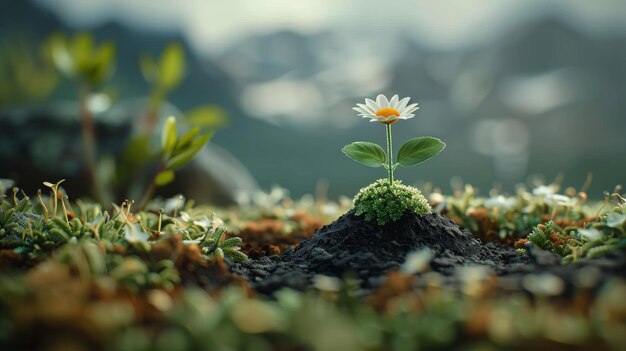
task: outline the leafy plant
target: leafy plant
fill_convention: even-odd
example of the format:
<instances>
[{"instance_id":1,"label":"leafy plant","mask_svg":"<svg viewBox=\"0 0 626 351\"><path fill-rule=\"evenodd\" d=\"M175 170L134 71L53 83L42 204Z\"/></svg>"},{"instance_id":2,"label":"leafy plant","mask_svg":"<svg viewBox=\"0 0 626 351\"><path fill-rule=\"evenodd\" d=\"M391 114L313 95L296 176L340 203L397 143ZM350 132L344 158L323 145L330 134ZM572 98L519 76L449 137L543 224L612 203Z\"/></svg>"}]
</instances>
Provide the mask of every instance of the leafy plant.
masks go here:
<instances>
[{"instance_id":1,"label":"leafy plant","mask_svg":"<svg viewBox=\"0 0 626 351\"><path fill-rule=\"evenodd\" d=\"M104 250L110 250L123 256L107 263L107 272L117 268L128 255L136 255L140 258L150 254L152 246L171 236L180 236L185 245L198 245L205 258L226 257L238 262L247 260L247 256L240 252L241 239L237 237L226 238L222 220L214 216L209 222L204 211L192 216L187 212L181 212L176 208L172 217L161 212L157 215L151 212L132 212L132 201L126 201L120 206L115 206L113 217L96 204L89 204L79 201L72 206L67 195L61 196L60 181L54 184L45 181L46 186L50 187L52 196L45 198L38 194L39 203L36 207L28 196L19 197L16 187L12 199L0 198L0 252L11 252L26 261L31 260L36 262L49 256L58 250L65 252L63 262L67 263L77 255L86 257L95 254L89 247L94 243ZM161 275L161 281L175 282L168 272L168 263L160 263L156 261L147 264L146 268L136 270L138 274L147 276L155 272ZM138 282L145 280L147 284L155 278L128 278L138 287ZM87 259L90 264L99 260L96 256ZM57 208L60 201L62 211L48 210ZM75 245L81 244L72 248L63 248L69 245ZM119 277L126 276L124 268ZM128 263L132 268L138 265ZM101 270L88 268L94 272ZM77 254L77 250L85 254ZM74 212L74 206L79 210Z\"/></svg>"},{"instance_id":2,"label":"leafy plant","mask_svg":"<svg viewBox=\"0 0 626 351\"><path fill-rule=\"evenodd\" d=\"M365 214L368 221L374 219L381 225L391 221L396 221L408 210L418 214L430 213L431 209L426 200L421 194L419 190L411 187L401 186L399 182L394 182L394 170L399 166L407 167L419 164L435 156L445 148L445 144L439 139L429 136L419 137L411 139L401 146L395 163L393 159L393 150L391 125L401 119L411 119L418 108L416 103L408 105L411 98L407 97L400 100L396 94L389 101L384 95L380 94L375 101L365 98L365 104L359 104L353 109L358 112L361 117L370 119L370 122L378 122L386 125L387 151L375 143L361 141L352 143L343 147L342 152L355 161L370 167L385 167L388 173L387 187L381 179L361 190L355 198L356 215Z\"/></svg>"},{"instance_id":3,"label":"leafy plant","mask_svg":"<svg viewBox=\"0 0 626 351\"><path fill-rule=\"evenodd\" d=\"M248 260L248 257L240 251L240 246L242 242L241 238L237 237L233 237L226 239L225 236L226 228L217 228L211 231L207 231L203 236L196 240L201 248L202 252L209 257L219 257L223 258L226 257L235 262L243 262Z\"/></svg>"},{"instance_id":4,"label":"leafy plant","mask_svg":"<svg viewBox=\"0 0 626 351\"><path fill-rule=\"evenodd\" d=\"M445 214L483 240L489 241L494 240L507 244L512 244L515 240L525 238L537 225L553 220L555 224L562 228L583 226L587 223L595 221L600 210L598 203L587 201L586 184L579 191L572 187L566 188L563 194L558 193L560 185L556 181L548 185L539 185L529 188L523 185L519 185L515 194L511 195L502 194L496 189L490 189L488 197L480 196L475 188L469 184L465 184L458 178L453 178L451 185L453 189L453 195L444 195L441 190L428 183L424 185L424 193L429 199L433 205L435 211Z\"/></svg>"},{"instance_id":5,"label":"leafy plant","mask_svg":"<svg viewBox=\"0 0 626 351\"><path fill-rule=\"evenodd\" d=\"M563 236L558 228L557 229L552 221L545 224L540 224L533 229L532 233L528 235L527 239L542 249L555 252L563 256L572 253L567 241L567 238Z\"/></svg>"},{"instance_id":6,"label":"leafy plant","mask_svg":"<svg viewBox=\"0 0 626 351\"><path fill-rule=\"evenodd\" d=\"M179 137L178 134L176 120L174 117L169 117L166 122L162 132L161 143L161 159L154 177L146 192L140 205L142 209L152 197L156 187L166 185L172 182L175 178L174 172L189 163L198 152L206 145L213 135L213 132L208 132L202 133L199 127L194 127Z\"/></svg>"},{"instance_id":7,"label":"leafy plant","mask_svg":"<svg viewBox=\"0 0 626 351\"><path fill-rule=\"evenodd\" d=\"M142 75L151 86L150 101L146 115L144 119L146 131L149 133L153 129L157 122L157 114L160 106L168 94L178 86L181 82L185 73L185 53L181 43L169 43L158 58L145 54L140 57L139 65Z\"/></svg>"},{"instance_id":8,"label":"leafy plant","mask_svg":"<svg viewBox=\"0 0 626 351\"><path fill-rule=\"evenodd\" d=\"M370 122L378 122L386 125L387 147L387 153L379 145L369 142L355 142L344 147L342 152L355 161L370 167L377 167L384 166L388 173L389 184L393 185L394 170L399 166L407 167L419 164L435 156L445 148L445 144L440 139L428 136L414 138L408 141L400 147L397 157L397 162L393 162L393 150L391 125L402 119L409 119L414 117L413 112L418 109L417 103L408 105L411 98L407 97L400 100L396 94L389 101L384 95L380 94L375 101L365 98L365 104L359 104L353 109L358 112L361 117L370 119Z\"/></svg>"},{"instance_id":9,"label":"leafy plant","mask_svg":"<svg viewBox=\"0 0 626 351\"><path fill-rule=\"evenodd\" d=\"M95 121L88 104L90 97L94 90L113 74L115 66L115 45L110 41L106 41L96 46L93 36L86 32L79 32L72 38L59 34L52 35L49 39L49 45L53 62L60 72L75 82L78 87L78 98L82 128L83 146L83 159L85 167L87 180L91 187L95 200L104 203L109 203L111 200L109 192L105 190L105 180L101 178L101 173L98 169L103 166L99 163L96 139Z\"/></svg>"},{"instance_id":10,"label":"leafy plant","mask_svg":"<svg viewBox=\"0 0 626 351\"><path fill-rule=\"evenodd\" d=\"M58 83L58 76L51 62L50 53L47 43L43 43L38 47L32 45L22 38L0 41L0 106L10 106L30 104L39 102L52 93Z\"/></svg>"},{"instance_id":11,"label":"leafy plant","mask_svg":"<svg viewBox=\"0 0 626 351\"><path fill-rule=\"evenodd\" d=\"M51 50L53 61L59 71L68 77L92 88L101 84L112 75L115 67L115 45L110 41L105 41L99 45L95 45L95 40L91 34L87 32L79 32L73 37L68 37L62 34L58 34L52 35L49 39L49 45Z\"/></svg>"},{"instance_id":12,"label":"leafy plant","mask_svg":"<svg viewBox=\"0 0 626 351\"><path fill-rule=\"evenodd\" d=\"M140 70L151 86L150 98L144 118L136 118L140 122L133 125L131 136L120 155L99 154L95 120L89 103L100 88L114 74L116 47L112 41L97 42L93 35L87 32L80 32L72 36L61 34L52 34L42 46L45 56L62 75L70 79L77 86L79 113L82 129L83 149L83 162L86 180L93 199L98 203L107 204L114 202L118 198L138 198L146 193L150 197L154 195L154 187L173 181L173 171L191 161L187 156L197 152L189 152L189 147L200 149L203 145L198 144L199 139L191 136L196 133L198 137L205 138L207 133L200 133L199 129L212 129L224 125L228 119L226 114L219 106L207 105L196 107L184 115L185 125L190 126L189 139L176 145L176 149L167 151L173 154L164 160L163 150L156 141L161 131L155 128L160 125L159 110L167 95L181 84L185 75L185 52L182 44L174 42L169 44L157 58L144 54L140 60ZM0 54L0 72L4 71L2 56ZM156 167L156 183L153 172Z\"/></svg>"},{"instance_id":13,"label":"leafy plant","mask_svg":"<svg viewBox=\"0 0 626 351\"><path fill-rule=\"evenodd\" d=\"M575 262L607 255L626 250L626 215L624 211L624 199L617 193L612 196L618 200L618 205L595 221L590 223L587 227L572 227L561 229L550 222L545 225L539 224L528 237L528 240L542 249L555 252L562 256L564 262Z\"/></svg>"}]
</instances>

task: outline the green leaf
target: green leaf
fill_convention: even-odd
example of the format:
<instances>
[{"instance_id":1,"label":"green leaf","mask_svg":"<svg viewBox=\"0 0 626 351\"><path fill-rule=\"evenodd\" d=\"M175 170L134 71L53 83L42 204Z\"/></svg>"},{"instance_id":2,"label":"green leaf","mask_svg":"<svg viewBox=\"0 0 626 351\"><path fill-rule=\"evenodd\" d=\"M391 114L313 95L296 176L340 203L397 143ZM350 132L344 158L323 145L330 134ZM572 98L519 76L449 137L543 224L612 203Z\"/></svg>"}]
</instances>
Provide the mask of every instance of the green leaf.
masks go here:
<instances>
[{"instance_id":1,"label":"green leaf","mask_svg":"<svg viewBox=\"0 0 626 351\"><path fill-rule=\"evenodd\" d=\"M226 231L226 229L224 228L217 228L215 231L213 238L213 241L217 244L219 245Z\"/></svg>"},{"instance_id":2,"label":"green leaf","mask_svg":"<svg viewBox=\"0 0 626 351\"><path fill-rule=\"evenodd\" d=\"M428 136L424 136L411 139L401 146L398 152L397 161L399 164L406 167L415 165L425 161L435 156L443 150L446 145L440 139Z\"/></svg>"},{"instance_id":3,"label":"green leaf","mask_svg":"<svg viewBox=\"0 0 626 351\"><path fill-rule=\"evenodd\" d=\"M90 64L92 53L94 46L94 39L92 35L88 32L79 32L72 38L69 44L70 46L70 53L76 63L79 70L83 70L87 68Z\"/></svg>"},{"instance_id":4,"label":"green leaf","mask_svg":"<svg viewBox=\"0 0 626 351\"><path fill-rule=\"evenodd\" d=\"M166 165L167 169L175 170L187 164L202 148L209 140L212 137L213 133L207 133L197 137L193 140L189 146L179 153L174 156L168 161Z\"/></svg>"},{"instance_id":5,"label":"green leaf","mask_svg":"<svg viewBox=\"0 0 626 351\"><path fill-rule=\"evenodd\" d=\"M219 246L223 249L225 249L235 247L241 244L242 243L242 239L238 237L234 237L227 239Z\"/></svg>"},{"instance_id":6,"label":"green leaf","mask_svg":"<svg viewBox=\"0 0 626 351\"><path fill-rule=\"evenodd\" d=\"M200 128L196 127L194 127L185 133L180 137L176 146L176 149L185 148L189 145L200 131Z\"/></svg>"},{"instance_id":7,"label":"green leaf","mask_svg":"<svg viewBox=\"0 0 626 351\"><path fill-rule=\"evenodd\" d=\"M157 186L162 186L166 185L170 183L174 180L175 176L173 171L171 170L165 170L160 172L159 172L154 181Z\"/></svg>"},{"instance_id":8,"label":"green leaf","mask_svg":"<svg viewBox=\"0 0 626 351\"><path fill-rule=\"evenodd\" d=\"M226 252L229 258L236 262L245 262L249 260L248 256L242 252L234 249L227 249Z\"/></svg>"},{"instance_id":9,"label":"green leaf","mask_svg":"<svg viewBox=\"0 0 626 351\"><path fill-rule=\"evenodd\" d=\"M50 36L48 40L48 44L52 61L56 68L64 75L71 78L75 78L77 74L76 63L70 51L68 40L65 36L59 33L57 33Z\"/></svg>"},{"instance_id":10,"label":"green leaf","mask_svg":"<svg viewBox=\"0 0 626 351\"><path fill-rule=\"evenodd\" d=\"M166 121L162 133L161 143L163 155L168 156L173 152L176 145L177 139L177 134L176 121L174 117L170 116Z\"/></svg>"},{"instance_id":11,"label":"green leaf","mask_svg":"<svg viewBox=\"0 0 626 351\"><path fill-rule=\"evenodd\" d=\"M158 65L152 56L144 54L140 56L139 63L140 70L144 78L147 81L151 83L157 81L159 73L159 69Z\"/></svg>"},{"instance_id":12,"label":"green leaf","mask_svg":"<svg viewBox=\"0 0 626 351\"><path fill-rule=\"evenodd\" d=\"M114 70L115 48L113 42L108 41L103 43L99 48L91 53L90 60L85 68L84 77L94 86L99 85L112 75Z\"/></svg>"},{"instance_id":13,"label":"green leaf","mask_svg":"<svg viewBox=\"0 0 626 351\"><path fill-rule=\"evenodd\" d=\"M175 88L181 81L184 73L185 65L185 60L183 48L179 43L172 43L166 47L161 56L159 65L160 69L159 82L162 87L168 90Z\"/></svg>"},{"instance_id":14,"label":"green leaf","mask_svg":"<svg viewBox=\"0 0 626 351\"><path fill-rule=\"evenodd\" d=\"M370 167L379 167L385 164L386 160L386 154L384 150L378 145L373 143L367 142L355 142L345 146L342 150L342 152L355 161Z\"/></svg>"},{"instance_id":15,"label":"green leaf","mask_svg":"<svg viewBox=\"0 0 626 351\"><path fill-rule=\"evenodd\" d=\"M116 48L113 42L107 41L102 43L98 50L93 52L91 60L92 67L88 76L88 80L95 86L100 84L108 78L110 77L114 70L114 61Z\"/></svg>"},{"instance_id":16,"label":"green leaf","mask_svg":"<svg viewBox=\"0 0 626 351\"><path fill-rule=\"evenodd\" d=\"M195 108L186 113L186 119L189 124L199 127L204 128L213 128L220 127L226 124L228 120L226 113L223 109L217 106L211 105L206 105Z\"/></svg>"}]
</instances>

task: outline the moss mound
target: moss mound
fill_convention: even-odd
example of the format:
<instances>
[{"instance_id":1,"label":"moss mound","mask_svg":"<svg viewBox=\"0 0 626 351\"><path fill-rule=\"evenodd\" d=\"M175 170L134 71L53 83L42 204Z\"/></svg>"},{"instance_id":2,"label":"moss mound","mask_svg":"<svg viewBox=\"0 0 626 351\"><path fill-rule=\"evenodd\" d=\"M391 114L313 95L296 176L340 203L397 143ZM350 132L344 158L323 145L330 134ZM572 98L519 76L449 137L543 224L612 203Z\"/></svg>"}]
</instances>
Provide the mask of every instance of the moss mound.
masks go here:
<instances>
[{"instance_id":1,"label":"moss mound","mask_svg":"<svg viewBox=\"0 0 626 351\"><path fill-rule=\"evenodd\" d=\"M355 213L358 216L364 215L366 220L371 221L375 221L380 225L399 220L406 213L412 213L418 215L430 214L432 210L426 199L417 188L405 185L404 186L400 180L394 181L392 186L387 179L379 179L365 188L361 189L354 199Z\"/></svg>"}]
</instances>

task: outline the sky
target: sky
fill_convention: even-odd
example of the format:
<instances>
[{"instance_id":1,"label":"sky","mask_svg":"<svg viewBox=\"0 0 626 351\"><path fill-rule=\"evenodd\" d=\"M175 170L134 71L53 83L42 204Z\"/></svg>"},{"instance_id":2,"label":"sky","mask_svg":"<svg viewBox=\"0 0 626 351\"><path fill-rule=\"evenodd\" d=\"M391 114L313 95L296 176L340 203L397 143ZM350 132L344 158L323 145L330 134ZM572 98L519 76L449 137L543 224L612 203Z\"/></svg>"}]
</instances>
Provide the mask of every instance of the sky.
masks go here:
<instances>
[{"instance_id":1,"label":"sky","mask_svg":"<svg viewBox=\"0 0 626 351\"><path fill-rule=\"evenodd\" d=\"M626 1L618 0L399 0L386 1L364 0L263 0L228 0L218 1L196 0L89 0L37 0L37 2L54 11L68 23L81 28L88 28L112 20L144 29L178 31L187 38L193 47L201 54L217 54L227 49L234 42L255 33L272 32L278 30L290 30L302 33L313 33L328 29L339 28L358 31L367 34L368 30L396 32L408 29L422 44L443 50L452 50L461 45L472 45L491 39L510 26L527 19L549 13L561 16L594 35L608 35L626 30Z\"/></svg>"}]
</instances>

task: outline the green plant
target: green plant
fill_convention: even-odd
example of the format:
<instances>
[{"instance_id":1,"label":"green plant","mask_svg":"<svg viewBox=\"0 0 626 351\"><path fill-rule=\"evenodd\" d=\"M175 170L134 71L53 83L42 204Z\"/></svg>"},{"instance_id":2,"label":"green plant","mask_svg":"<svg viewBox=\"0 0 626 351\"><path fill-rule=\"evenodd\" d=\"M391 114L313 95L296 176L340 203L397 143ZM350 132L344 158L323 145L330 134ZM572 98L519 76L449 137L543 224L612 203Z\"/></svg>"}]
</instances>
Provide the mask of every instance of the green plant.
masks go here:
<instances>
[{"instance_id":1,"label":"green plant","mask_svg":"<svg viewBox=\"0 0 626 351\"><path fill-rule=\"evenodd\" d=\"M176 208L172 216L166 215L162 209L157 215L152 211L131 212L133 201L126 201L120 206L115 206L112 215L101 209L100 205L78 201L72 206L67 196L60 196L62 191L59 186L63 181L54 183L44 182L51 190L52 197L44 197L39 193L37 206L25 195L20 198L18 189L14 187L13 198L0 197L0 253L4 251L17 255L23 259L37 261L46 257L59 250L71 253L63 256L66 263L74 259L76 255L86 257L92 254L90 243L95 243L104 250L110 250L117 253L123 252L125 258L130 254L142 256L149 255L153 245L171 236L179 236L185 245L197 245L205 258L226 257L239 263L248 259L240 250L241 239L237 237L226 238L224 222L213 214L209 221L206 210L196 211L188 204L185 212ZM166 268L168 263L151 262L138 273L146 271L146 275L157 273L163 275L161 281L175 282ZM122 262L120 258L115 261L107 262L108 272ZM144 278L132 278L131 281L140 282ZM78 243L83 243L73 248L63 248ZM88 259L88 263L97 261L97 257ZM62 211L57 212L59 201ZM76 254L77 250L86 254ZM55 209L48 212L47 208Z\"/></svg>"},{"instance_id":2,"label":"green plant","mask_svg":"<svg viewBox=\"0 0 626 351\"><path fill-rule=\"evenodd\" d=\"M60 72L75 82L78 88L78 98L82 128L83 146L83 158L87 179L92 189L94 198L101 203L111 203L110 193L105 189L105 182L101 177L101 173L98 169L104 166L99 163L96 139L95 121L88 104L91 94L107 79L112 75L115 67L115 45L110 41L105 41L97 46L92 35L86 32L81 32L70 38L60 34L55 34L49 38L49 45L53 62Z\"/></svg>"},{"instance_id":3,"label":"green plant","mask_svg":"<svg viewBox=\"0 0 626 351\"><path fill-rule=\"evenodd\" d=\"M58 76L52 64L47 42L37 47L22 38L4 40L0 41L0 106L6 106L27 105L39 102L51 94L58 84Z\"/></svg>"},{"instance_id":4,"label":"green plant","mask_svg":"<svg viewBox=\"0 0 626 351\"><path fill-rule=\"evenodd\" d=\"M144 78L150 85L150 95L148 108L142 122L144 123L143 130L144 134L150 135L158 122L158 113L161 106L167 95L181 84L186 71L185 54L182 44L175 42L171 42L165 47L158 58L145 54L140 57L139 64L140 70Z\"/></svg>"},{"instance_id":5,"label":"green plant","mask_svg":"<svg viewBox=\"0 0 626 351\"><path fill-rule=\"evenodd\" d=\"M396 94L389 101L384 95L380 94L375 101L365 98L365 104L358 104L353 109L358 112L361 117L370 119L370 122L378 122L386 125L387 151L375 143L361 141L352 143L343 147L342 152L355 161L370 167L385 167L388 173L388 181L379 180L366 188L361 190L355 198L356 215L365 214L368 221L374 219L381 225L391 221L396 221L408 210L418 214L430 213L431 209L426 200L417 189L406 186L401 186L401 182L394 182L394 170L399 166L407 167L419 164L435 156L445 148L445 144L439 139L429 136L417 137L409 140L400 147L395 162L393 160L393 149L391 125L401 119L409 119L414 117L413 112L418 109L417 103L408 105L411 98L407 97L400 100Z\"/></svg>"},{"instance_id":6,"label":"green plant","mask_svg":"<svg viewBox=\"0 0 626 351\"><path fill-rule=\"evenodd\" d=\"M532 233L526 238L533 244L542 249L557 253L562 256L564 262L576 262L612 254L626 249L626 214L624 214L624 200L620 194L614 193L611 198L617 199L617 206L583 228L577 227L560 228L551 221L545 224L541 224L534 228Z\"/></svg>"},{"instance_id":7,"label":"green plant","mask_svg":"<svg viewBox=\"0 0 626 351\"><path fill-rule=\"evenodd\" d=\"M199 127L194 127L179 137L178 134L176 120L174 117L169 117L166 122L162 132L161 145L161 159L151 183L145 193L139 208L143 208L152 197L156 187L166 185L173 181L175 177L174 172L189 163L198 152L206 145L213 135L213 132L208 132L202 133Z\"/></svg>"},{"instance_id":8,"label":"green plant","mask_svg":"<svg viewBox=\"0 0 626 351\"><path fill-rule=\"evenodd\" d=\"M226 228L217 228L211 231L208 231L201 237L197 241L203 253L204 254L210 257L226 257L236 262L243 262L248 260L248 256L241 252L239 247L242 242L241 238L237 237L233 237L226 239L225 236Z\"/></svg>"},{"instance_id":9,"label":"green plant","mask_svg":"<svg viewBox=\"0 0 626 351\"><path fill-rule=\"evenodd\" d=\"M141 191L148 190L143 193L152 196L154 184L152 169L157 168L157 173L161 173L159 181L168 180L170 173L163 173L163 149L159 147L156 141L159 132L156 127L160 125L159 114L161 107L167 96L181 84L185 75L186 66L185 52L181 43L173 42L167 45L158 57L145 54L140 57L139 66L143 76L150 86L150 97L145 113L137 124L133 134L127 142L120 159L115 168L116 173L115 182L118 187L126 191L126 197L134 198L142 195ZM188 125L192 129L213 129L223 126L227 121L227 113L219 107L211 105L203 105L186 112L183 119L184 125ZM163 124L167 127L169 122Z\"/></svg>"},{"instance_id":10,"label":"green plant","mask_svg":"<svg viewBox=\"0 0 626 351\"><path fill-rule=\"evenodd\" d=\"M418 189L410 186L402 185L401 181L394 181L393 186L385 179L380 179L372 184L360 190L356 196L354 202L356 211L355 215L364 215L367 221L375 220L380 225L395 221L401 218L407 211L418 215L426 214L431 212L431 208L427 201Z\"/></svg>"},{"instance_id":11,"label":"green plant","mask_svg":"<svg viewBox=\"0 0 626 351\"><path fill-rule=\"evenodd\" d=\"M145 54L141 57L139 66L144 77L150 85L150 98L144 117L138 119L139 123L133 125L132 132L119 158L113 155L99 155L96 137L96 123L89 102L100 87L113 73L115 66L115 44L109 40L98 44L89 32L80 32L71 37L60 34L55 34L49 37L45 44L46 51L57 70L74 82L77 86L83 142L83 163L93 199L100 204L108 204L114 202L117 197L126 198L138 198L143 195L142 205L153 196L156 187L169 183L174 179L173 171L188 163L210 138L211 133L200 133L200 129L212 129L225 125L228 116L221 108L211 105L204 105L187 112L184 119L191 129L181 137L180 142L173 145L175 149L167 150L158 147L159 109L169 93L180 85L185 75L185 52L181 43L170 43L157 58ZM165 127L171 129L171 122L166 122Z\"/></svg>"},{"instance_id":12,"label":"green plant","mask_svg":"<svg viewBox=\"0 0 626 351\"><path fill-rule=\"evenodd\" d=\"M551 221L544 224L540 224L528 235L527 239L540 248L546 250L558 253L562 256L564 256L572 252L568 242L568 238L564 236L559 228Z\"/></svg>"},{"instance_id":13,"label":"green plant","mask_svg":"<svg viewBox=\"0 0 626 351\"><path fill-rule=\"evenodd\" d=\"M353 109L358 112L361 117L370 119L370 122L378 122L386 125L387 153L379 145L369 142L355 142L345 146L341 151L355 161L370 167L377 167L384 166L388 173L389 184L393 184L394 170L399 166L407 167L419 164L435 156L445 148L445 144L439 139L429 136L419 137L411 139L401 146L398 152L397 160L394 164L391 125L401 119L409 119L414 117L413 112L418 109L417 103L408 105L410 98L406 97L400 100L396 94L389 101L384 95L380 94L375 101L365 98L365 104L358 104Z\"/></svg>"}]
</instances>

